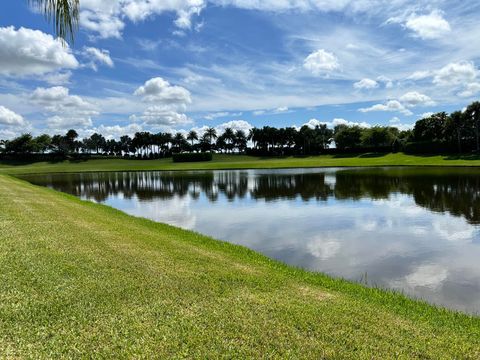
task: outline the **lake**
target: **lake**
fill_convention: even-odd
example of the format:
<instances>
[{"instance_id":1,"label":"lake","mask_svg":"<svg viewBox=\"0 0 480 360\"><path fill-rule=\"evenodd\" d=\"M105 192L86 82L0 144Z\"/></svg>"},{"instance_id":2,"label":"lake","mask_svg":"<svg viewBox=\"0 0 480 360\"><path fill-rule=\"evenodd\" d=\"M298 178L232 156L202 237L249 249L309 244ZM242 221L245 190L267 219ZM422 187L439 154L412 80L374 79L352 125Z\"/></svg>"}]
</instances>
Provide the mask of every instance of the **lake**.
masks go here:
<instances>
[{"instance_id":1,"label":"lake","mask_svg":"<svg viewBox=\"0 0 480 360\"><path fill-rule=\"evenodd\" d=\"M270 257L292 265L375 286L398 290L412 297L420 298L435 304L470 313L480 313L480 169L456 168L405 168L300 169L182 172L129 172L29 175L21 176L28 181L117 208L129 214L197 231L229 242L246 246Z\"/></svg>"}]
</instances>

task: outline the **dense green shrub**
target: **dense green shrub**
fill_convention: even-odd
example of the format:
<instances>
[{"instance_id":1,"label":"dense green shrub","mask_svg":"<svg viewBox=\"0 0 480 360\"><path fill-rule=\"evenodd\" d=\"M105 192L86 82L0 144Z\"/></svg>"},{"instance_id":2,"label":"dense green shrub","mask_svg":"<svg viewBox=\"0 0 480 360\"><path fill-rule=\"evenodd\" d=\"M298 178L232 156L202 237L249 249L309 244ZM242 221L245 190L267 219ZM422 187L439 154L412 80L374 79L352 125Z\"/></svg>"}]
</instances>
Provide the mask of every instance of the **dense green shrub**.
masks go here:
<instances>
[{"instance_id":1,"label":"dense green shrub","mask_svg":"<svg viewBox=\"0 0 480 360\"><path fill-rule=\"evenodd\" d=\"M173 161L177 163L182 162L198 162L211 161L212 159L212 153L208 152L209 153L183 153L173 154Z\"/></svg>"},{"instance_id":2,"label":"dense green shrub","mask_svg":"<svg viewBox=\"0 0 480 360\"><path fill-rule=\"evenodd\" d=\"M444 153L448 153L454 151L454 149L451 145L444 141L419 141L417 142L410 142L406 143L404 148L404 152L408 154L425 154Z\"/></svg>"}]
</instances>

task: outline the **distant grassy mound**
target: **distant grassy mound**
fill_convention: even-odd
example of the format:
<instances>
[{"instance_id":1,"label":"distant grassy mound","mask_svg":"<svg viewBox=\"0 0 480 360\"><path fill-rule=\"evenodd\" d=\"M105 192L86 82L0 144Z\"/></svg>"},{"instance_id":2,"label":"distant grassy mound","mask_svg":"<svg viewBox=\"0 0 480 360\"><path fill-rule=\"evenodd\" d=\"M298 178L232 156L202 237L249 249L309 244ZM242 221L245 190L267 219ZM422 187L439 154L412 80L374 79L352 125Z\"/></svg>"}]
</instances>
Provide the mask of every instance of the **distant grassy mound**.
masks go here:
<instances>
[{"instance_id":1,"label":"distant grassy mound","mask_svg":"<svg viewBox=\"0 0 480 360\"><path fill-rule=\"evenodd\" d=\"M455 156L429 155L408 155L401 153L387 154L371 153L352 155L329 155L298 157L258 157L242 155L233 155L213 154L213 161L203 162L174 163L171 158L155 160L129 160L113 158L51 162L0 162L0 172L12 174L19 173L77 172L94 171L125 171L148 170L206 170L229 169L289 168L312 167L334 167L399 166L480 166L480 156L476 155Z\"/></svg>"}]
</instances>

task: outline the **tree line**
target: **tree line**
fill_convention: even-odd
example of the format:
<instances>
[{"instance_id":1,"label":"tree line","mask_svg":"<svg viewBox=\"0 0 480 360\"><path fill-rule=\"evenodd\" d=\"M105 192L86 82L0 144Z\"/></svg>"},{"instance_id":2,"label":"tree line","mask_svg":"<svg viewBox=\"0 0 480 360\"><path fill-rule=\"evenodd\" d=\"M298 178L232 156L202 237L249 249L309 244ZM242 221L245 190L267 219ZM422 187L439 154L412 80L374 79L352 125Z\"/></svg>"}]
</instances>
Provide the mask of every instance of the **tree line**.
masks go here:
<instances>
[{"instance_id":1,"label":"tree line","mask_svg":"<svg viewBox=\"0 0 480 360\"><path fill-rule=\"evenodd\" d=\"M102 134L95 133L82 140L74 129L70 130L64 135L50 136L46 134L34 137L30 134L23 134L11 140L0 141L0 153L7 157L40 155L44 154L61 156L74 155L103 155L142 158L163 158L176 153L191 152L245 153L257 155L309 155L325 153L377 151L381 152L402 151L414 153L432 153L447 152L466 153L474 151L480 152L480 102L474 102L463 111L456 111L450 114L443 112L437 113L417 121L411 130L400 130L393 126L375 126L367 128L356 125L339 125L332 129L323 124L312 127L305 125L298 129L294 127L277 128L269 126L251 129L248 134L241 130L236 131L228 127L220 135L215 128L208 128L201 136L194 129L185 135L179 132L174 134L166 132L153 133L147 132L138 132L132 137L125 135L118 140L105 138Z\"/></svg>"},{"instance_id":2,"label":"tree line","mask_svg":"<svg viewBox=\"0 0 480 360\"><path fill-rule=\"evenodd\" d=\"M225 152L238 152L242 153L246 151L249 137L244 131L240 130L235 131L228 127L220 136L214 128L208 128L201 137L194 129L186 135L179 133L172 134L167 132L152 133L148 132L138 132L132 137L125 135L118 140L105 138L102 134L95 133L85 139L79 139L78 133L73 128L64 135L58 135L50 136L46 134L34 137L30 134L24 134L14 139L0 142L0 152L6 155L22 155L45 154L68 155L104 155L143 158L155 158L168 157L175 153L190 152L208 152L212 151Z\"/></svg>"}]
</instances>

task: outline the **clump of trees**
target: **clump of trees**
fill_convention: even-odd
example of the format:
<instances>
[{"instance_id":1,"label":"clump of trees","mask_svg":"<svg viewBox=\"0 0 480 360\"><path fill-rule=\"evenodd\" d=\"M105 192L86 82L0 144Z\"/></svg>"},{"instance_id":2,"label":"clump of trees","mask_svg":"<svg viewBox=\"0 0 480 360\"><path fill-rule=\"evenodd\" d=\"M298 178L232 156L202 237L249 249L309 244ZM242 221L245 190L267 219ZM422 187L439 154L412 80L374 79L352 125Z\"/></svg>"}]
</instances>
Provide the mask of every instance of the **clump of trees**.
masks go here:
<instances>
[{"instance_id":1,"label":"clump of trees","mask_svg":"<svg viewBox=\"0 0 480 360\"><path fill-rule=\"evenodd\" d=\"M227 128L220 135L215 128L208 128L201 136L192 130L186 136L182 134L139 132L132 137L125 135L118 140L105 138L102 134L94 133L89 138L80 139L76 130L70 130L64 135L50 136L46 134L35 137L29 134L24 134L14 139L0 142L0 152L3 157L14 157L33 158L41 155L56 156L89 156L94 155L142 158L157 158L168 157L178 153L193 152L246 153L260 155L307 155L325 153L352 152L380 152L403 151L414 153L456 152L457 153L480 152L480 102L474 102L463 111L456 111L450 114L443 112L418 120L412 130L401 131L392 126L376 126L365 128L354 125L339 125L332 129L323 124L313 127L303 126L299 129L292 127L278 128L267 126L260 128L253 128L247 135L244 131Z\"/></svg>"},{"instance_id":2,"label":"clump of trees","mask_svg":"<svg viewBox=\"0 0 480 360\"><path fill-rule=\"evenodd\" d=\"M480 153L480 102L474 102L467 107L464 111L456 111L450 114L444 112L438 113L417 121L413 130L408 140L409 142L407 149L413 152L427 152L428 148L432 152L455 152L462 153L475 151Z\"/></svg>"}]
</instances>

